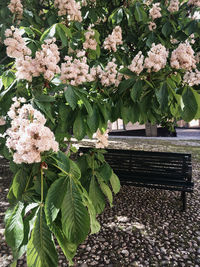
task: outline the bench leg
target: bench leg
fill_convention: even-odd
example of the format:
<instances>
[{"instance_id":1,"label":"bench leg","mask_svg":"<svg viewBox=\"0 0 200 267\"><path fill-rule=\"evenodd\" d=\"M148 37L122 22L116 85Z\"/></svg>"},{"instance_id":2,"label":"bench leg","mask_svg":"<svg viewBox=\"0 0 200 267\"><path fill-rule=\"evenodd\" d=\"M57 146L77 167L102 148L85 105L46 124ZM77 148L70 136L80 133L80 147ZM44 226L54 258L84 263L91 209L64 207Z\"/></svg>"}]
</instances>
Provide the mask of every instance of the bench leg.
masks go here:
<instances>
[{"instance_id":1,"label":"bench leg","mask_svg":"<svg viewBox=\"0 0 200 267\"><path fill-rule=\"evenodd\" d=\"M186 209L186 192L182 191L184 192L181 192L181 198L183 203L182 210L183 211L187 210Z\"/></svg>"}]
</instances>

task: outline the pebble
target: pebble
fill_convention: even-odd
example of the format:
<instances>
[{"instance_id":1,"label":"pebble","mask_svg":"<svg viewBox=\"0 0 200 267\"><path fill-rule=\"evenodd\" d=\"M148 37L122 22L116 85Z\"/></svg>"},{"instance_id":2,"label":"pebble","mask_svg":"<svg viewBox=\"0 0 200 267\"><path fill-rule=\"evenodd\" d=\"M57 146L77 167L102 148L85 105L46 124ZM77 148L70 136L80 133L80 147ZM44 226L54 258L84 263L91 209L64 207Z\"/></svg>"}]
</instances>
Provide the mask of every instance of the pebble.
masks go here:
<instances>
[{"instance_id":1,"label":"pebble","mask_svg":"<svg viewBox=\"0 0 200 267\"><path fill-rule=\"evenodd\" d=\"M127 250L123 250L120 252L126 256L130 255L129 254L129 251Z\"/></svg>"}]
</instances>

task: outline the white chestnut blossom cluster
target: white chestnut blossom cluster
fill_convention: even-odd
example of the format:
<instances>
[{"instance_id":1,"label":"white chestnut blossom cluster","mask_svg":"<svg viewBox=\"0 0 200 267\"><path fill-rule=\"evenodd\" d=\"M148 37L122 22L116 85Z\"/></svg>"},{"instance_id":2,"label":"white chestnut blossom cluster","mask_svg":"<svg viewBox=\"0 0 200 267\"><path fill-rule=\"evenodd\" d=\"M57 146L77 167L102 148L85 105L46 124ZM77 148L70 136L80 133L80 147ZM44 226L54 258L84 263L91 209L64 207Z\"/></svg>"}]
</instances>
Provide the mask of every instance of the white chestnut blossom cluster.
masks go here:
<instances>
[{"instance_id":1,"label":"white chestnut blossom cluster","mask_svg":"<svg viewBox=\"0 0 200 267\"><path fill-rule=\"evenodd\" d=\"M200 52L197 52L195 56L196 63L200 63Z\"/></svg>"},{"instance_id":2,"label":"white chestnut blossom cluster","mask_svg":"<svg viewBox=\"0 0 200 267\"><path fill-rule=\"evenodd\" d=\"M97 72L98 76L100 79L101 84L104 86L110 86L114 85L115 87L119 87L118 86L121 81L123 77L123 75L118 72L117 68L117 64L115 63L115 59L114 59L108 63L104 70L101 69L99 65L97 68Z\"/></svg>"},{"instance_id":3,"label":"white chestnut blossom cluster","mask_svg":"<svg viewBox=\"0 0 200 267\"><path fill-rule=\"evenodd\" d=\"M31 55L31 51L26 45L25 41L22 37L22 33L19 29L14 27L15 26L11 26L11 28L6 30L5 33L6 39L4 40L4 44L7 46L6 51L8 56L12 58L24 58L24 56Z\"/></svg>"},{"instance_id":4,"label":"white chestnut blossom cluster","mask_svg":"<svg viewBox=\"0 0 200 267\"><path fill-rule=\"evenodd\" d=\"M97 42L95 38L95 31L93 30L89 27L87 31L84 35L85 35L85 42L83 43L83 47L86 51L88 49L95 50L96 50L97 46Z\"/></svg>"},{"instance_id":5,"label":"white chestnut blossom cluster","mask_svg":"<svg viewBox=\"0 0 200 267\"><path fill-rule=\"evenodd\" d=\"M175 44L179 43L179 41L171 36L170 37L170 43Z\"/></svg>"},{"instance_id":6,"label":"white chestnut blossom cluster","mask_svg":"<svg viewBox=\"0 0 200 267\"><path fill-rule=\"evenodd\" d=\"M200 71L196 69L194 70L196 71L187 71L184 76L183 79L184 82L188 84L189 84L189 86L199 85L200 83Z\"/></svg>"},{"instance_id":7,"label":"white chestnut blossom cluster","mask_svg":"<svg viewBox=\"0 0 200 267\"><path fill-rule=\"evenodd\" d=\"M161 3L155 3L154 5L153 3L151 10L150 8L149 14L150 18L154 21L151 21L147 24L149 24L148 26L150 31L152 31L156 29L157 27L156 22L155 24L154 20L161 17L162 16L160 12L161 11L160 4Z\"/></svg>"},{"instance_id":8,"label":"white chestnut blossom cluster","mask_svg":"<svg viewBox=\"0 0 200 267\"><path fill-rule=\"evenodd\" d=\"M24 102L24 99L20 99L14 98L14 103L11 107L8 113L9 117L12 119L11 123L11 127L6 132L8 136L6 143L7 147L14 152L13 157L13 161L18 164L25 163L31 164L32 163L41 162L41 153L51 150L57 152L59 148L53 133L49 128L43 125L47 122L46 121L45 117L37 110L33 108L31 104L24 104L21 108L21 102Z\"/></svg>"},{"instance_id":9,"label":"white chestnut blossom cluster","mask_svg":"<svg viewBox=\"0 0 200 267\"><path fill-rule=\"evenodd\" d=\"M187 40L184 42L187 44L191 44L189 43L194 44L195 42L195 38L194 34L191 34Z\"/></svg>"},{"instance_id":10,"label":"white chestnut blossom cluster","mask_svg":"<svg viewBox=\"0 0 200 267\"><path fill-rule=\"evenodd\" d=\"M66 63L62 63L61 66L61 76L60 78L62 82L66 84L70 84L74 86L77 86L82 84L86 82L90 82L95 80L96 78L96 68L93 68L89 69L89 65L87 63L87 59L85 56L85 51L79 51L77 54L77 59L73 59L73 57L67 56L65 58Z\"/></svg>"},{"instance_id":11,"label":"white chestnut blossom cluster","mask_svg":"<svg viewBox=\"0 0 200 267\"><path fill-rule=\"evenodd\" d=\"M55 7L59 9L58 14L59 16L63 16L67 15L69 20L72 21L77 21L82 22L82 18L80 9L81 9L80 3L79 3L74 0L55 0L54 3Z\"/></svg>"},{"instance_id":12,"label":"white chestnut blossom cluster","mask_svg":"<svg viewBox=\"0 0 200 267\"><path fill-rule=\"evenodd\" d=\"M160 4L161 3L155 3L154 5L153 3L151 10L150 8L149 14L151 19L154 20L158 18L162 17L162 15L160 11L161 11Z\"/></svg>"},{"instance_id":13,"label":"white chestnut blossom cluster","mask_svg":"<svg viewBox=\"0 0 200 267\"><path fill-rule=\"evenodd\" d=\"M51 39L45 40L45 44L42 45L42 49L41 50L36 52L36 55L35 60L37 63L37 69L39 73L44 75L44 78L48 80L49 81L55 76L53 75L60 73L60 69L58 65L57 65L60 60L60 55L59 50L57 45L55 44L56 40L57 39L53 38Z\"/></svg>"},{"instance_id":14,"label":"white chestnut blossom cluster","mask_svg":"<svg viewBox=\"0 0 200 267\"><path fill-rule=\"evenodd\" d=\"M194 5L195 6L200 7L200 0L189 0L187 4L190 5Z\"/></svg>"},{"instance_id":15,"label":"white chestnut blossom cluster","mask_svg":"<svg viewBox=\"0 0 200 267\"><path fill-rule=\"evenodd\" d=\"M0 126L2 126L6 124L6 122L4 118L2 117L0 117Z\"/></svg>"},{"instance_id":16,"label":"white chestnut blossom cluster","mask_svg":"<svg viewBox=\"0 0 200 267\"><path fill-rule=\"evenodd\" d=\"M178 47L172 52L170 63L172 68L179 69L191 70L191 69L196 67L196 62L193 49L192 48L190 44L186 43L180 43Z\"/></svg>"},{"instance_id":17,"label":"white chestnut blossom cluster","mask_svg":"<svg viewBox=\"0 0 200 267\"><path fill-rule=\"evenodd\" d=\"M60 73L60 67L57 65L60 60L60 58L58 48L56 44L55 43L56 39L54 37L53 39L45 40L45 42L42 46L41 50L36 52L35 58L32 59L30 56L26 56L22 58L16 60L16 66L17 70L16 75L17 79L24 79L30 82L31 82L33 77L37 77L41 74L43 74L45 79L49 81L55 76L53 75Z\"/></svg>"},{"instance_id":18,"label":"white chestnut blossom cluster","mask_svg":"<svg viewBox=\"0 0 200 267\"><path fill-rule=\"evenodd\" d=\"M170 3L167 9L169 9L167 10L171 13L177 12L179 9L179 0L170 0Z\"/></svg>"},{"instance_id":19,"label":"white chestnut blossom cluster","mask_svg":"<svg viewBox=\"0 0 200 267\"><path fill-rule=\"evenodd\" d=\"M134 72L138 75L143 71L144 67L144 57L141 51L139 51L137 55L133 58L131 65L128 66L129 69L133 72Z\"/></svg>"},{"instance_id":20,"label":"white chestnut blossom cluster","mask_svg":"<svg viewBox=\"0 0 200 267\"><path fill-rule=\"evenodd\" d=\"M104 148L108 146L108 130L106 130L103 134L100 130L99 128L96 133L93 135L94 136L92 137L97 139L96 143L95 147L96 145L96 148Z\"/></svg>"},{"instance_id":21,"label":"white chestnut blossom cluster","mask_svg":"<svg viewBox=\"0 0 200 267\"><path fill-rule=\"evenodd\" d=\"M197 20L200 19L200 12L199 11L195 11L193 15L192 14L192 18L191 16L189 17L193 20Z\"/></svg>"},{"instance_id":22,"label":"white chestnut blossom cluster","mask_svg":"<svg viewBox=\"0 0 200 267\"><path fill-rule=\"evenodd\" d=\"M113 29L112 34L108 35L108 36L105 40L103 44L104 49L110 50L111 52L111 50L115 52L117 51L117 46L123 44L122 37L122 30L120 26L117 26Z\"/></svg>"},{"instance_id":23,"label":"white chestnut blossom cluster","mask_svg":"<svg viewBox=\"0 0 200 267\"><path fill-rule=\"evenodd\" d=\"M11 0L8 6L8 7L11 12L11 13L15 14L17 19L21 20L22 19L23 11L23 6L21 2L21 0Z\"/></svg>"},{"instance_id":24,"label":"white chestnut blossom cluster","mask_svg":"<svg viewBox=\"0 0 200 267\"><path fill-rule=\"evenodd\" d=\"M157 27L156 23L152 21L151 21L147 24L149 24L148 27L150 31L152 31L156 29Z\"/></svg>"},{"instance_id":25,"label":"white chestnut blossom cluster","mask_svg":"<svg viewBox=\"0 0 200 267\"><path fill-rule=\"evenodd\" d=\"M148 55L147 59L146 57L145 60L144 67L147 68L147 72L151 72L152 71L157 72L163 68L164 68L167 62L167 58L169 53L163 45L159 44L155 45L155 43L153 43L151 48L149 52L147 53Z\"/></svg>"}]
</instances>

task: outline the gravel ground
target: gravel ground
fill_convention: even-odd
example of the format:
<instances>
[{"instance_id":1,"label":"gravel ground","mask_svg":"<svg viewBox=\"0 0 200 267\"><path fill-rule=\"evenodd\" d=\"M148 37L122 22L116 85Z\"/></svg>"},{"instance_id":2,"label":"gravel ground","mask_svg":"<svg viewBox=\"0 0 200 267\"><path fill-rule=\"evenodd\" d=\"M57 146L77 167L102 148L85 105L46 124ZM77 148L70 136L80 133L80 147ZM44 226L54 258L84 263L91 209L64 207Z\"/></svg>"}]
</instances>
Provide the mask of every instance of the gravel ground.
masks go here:
<instances>
[{"instance_id":1,"label":"gravel ground","mask_svg":"<svg viewBox=\"0 0 200 267\"><path fill-rule=\"evenodd\" d=\"M188 207L186 212L180 212L181 204L180 193L167 191L133 187L123 186L119 194L115 197L113 208L107 207L104 213L99 217L102 227L101 231L97 234L91 236L79 247L74 266L122 267L123 266L153 267L172 266L200 267L200 182L199 175L200 163L197 156L193 155L193 177L195 184L195 189L193 194L187 194L188 197L187 202ZM3 221L4 213L8 206L6 199L10 179L6 173L3 176L0 172L0 267L8 266L12 260L10 250L6 245L3 235L4 227ZM68 266L61 251L59 254L59 266ZM18 266L26 266L24 258L18 261Z\"/></svg>"}]
</instances>

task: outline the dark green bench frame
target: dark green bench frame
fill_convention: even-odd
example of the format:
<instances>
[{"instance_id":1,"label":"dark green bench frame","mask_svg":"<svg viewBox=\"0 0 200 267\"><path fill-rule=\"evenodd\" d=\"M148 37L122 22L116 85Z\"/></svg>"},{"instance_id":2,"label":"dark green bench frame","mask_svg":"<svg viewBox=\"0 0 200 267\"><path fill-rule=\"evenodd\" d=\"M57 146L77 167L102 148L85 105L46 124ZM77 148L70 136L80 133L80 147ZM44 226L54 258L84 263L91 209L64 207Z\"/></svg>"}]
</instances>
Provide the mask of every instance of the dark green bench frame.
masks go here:
<instances>
[{"instance_id":1,"label":"dark green bench frame","mask_svg":"<svg viewBox=\"0 0 200 267\"><path fill-rule=\"evenodd\" d=\"M107 162L118 176L122 185L131 185L135 186L169 190L176 191L181 191L181 197L183 205L183 210L186 210L186 192L190 193L193 192L194 184L192 180L192 175L191 154L180 153L162 152L152 152L146 151L128 150L106 149L107 153L104 155ZM89 148L83 148L83 147L79 149L83 152L88 152Z\"/></svg>"}]
</instances>

